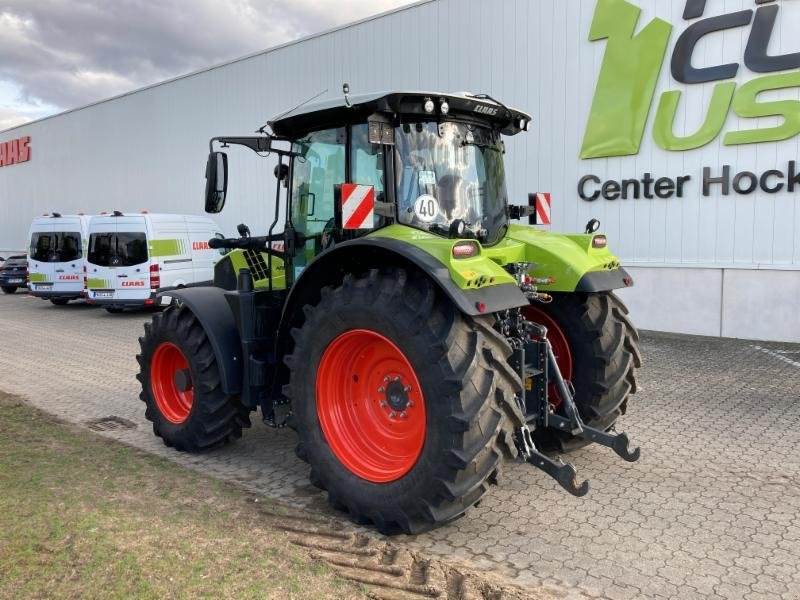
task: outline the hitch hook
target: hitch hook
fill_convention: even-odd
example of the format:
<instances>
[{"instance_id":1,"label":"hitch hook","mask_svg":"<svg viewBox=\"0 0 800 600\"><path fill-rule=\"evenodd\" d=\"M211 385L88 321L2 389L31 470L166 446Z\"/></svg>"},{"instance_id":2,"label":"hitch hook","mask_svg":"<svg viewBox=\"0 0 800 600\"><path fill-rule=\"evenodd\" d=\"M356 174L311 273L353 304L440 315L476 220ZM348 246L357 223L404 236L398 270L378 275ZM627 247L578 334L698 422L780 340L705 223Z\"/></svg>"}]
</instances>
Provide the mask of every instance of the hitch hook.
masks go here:
<instances>
[{"instance_id":1,"label":"hitch hook","mask_svg":"<svg viewBox=\"0 0 800 600\"><path fill-rule=\"evenodd\" d=\"M629 439L626 433L623 432L616 435L613 441L612 449L616 452L615 453L628 462L636 462L640 457L641 452L639 447L637 447L631 451L628 449L629 443Z\"/></svg>"},{"instance_id":2,"label":"hitch hook","mask_svg":"<svg viewBox=\"0 0 800 600\"><path fill-rule=\"evenodd\" d=\"M585 496L589 490L589 482L585 480L579 484L577 478L577 473L573 465L569 463L557 462L535 450L525 460L531 464L542 470L558 482L561 487L574 496L579 497Z\"/></svg>"}]
</instances>

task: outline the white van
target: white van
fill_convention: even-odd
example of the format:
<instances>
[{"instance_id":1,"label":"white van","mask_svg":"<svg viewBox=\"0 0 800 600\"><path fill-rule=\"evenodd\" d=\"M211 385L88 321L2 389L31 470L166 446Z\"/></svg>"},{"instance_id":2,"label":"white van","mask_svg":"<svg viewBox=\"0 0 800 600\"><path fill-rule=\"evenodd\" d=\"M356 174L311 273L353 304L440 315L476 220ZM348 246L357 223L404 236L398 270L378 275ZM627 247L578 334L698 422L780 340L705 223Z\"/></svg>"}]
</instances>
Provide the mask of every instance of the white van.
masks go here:
<instances>
[{"instance_id":1,"label":"white van","mask_svg":"<svg viewBox=\"0 0 800 600\"><path fill-rule=\"evenodd\" d=\"M60 305L85 296L84 275L84 261L88 244L88 231L91 217L84 215L62 215L57 212L33 219L30 230L29 265L29 288L32 295L49 300L53 303Z\"/></svg>"},{"instance_id":2,"label":"white van","mask_svg":"<svg viewBox=\"0 0 800 600\"><path fill-rule=\"evenodd\" d=\"M220 251L209 248L208 240L213 237L223 237L219 227L209 217L163 214L125 214L115 210L113 214L93 217L89 230L89 242L86 265L87 269L87 302L103 306L110 312L117 312L130 307L152 306L156 303L155 296L157 290L184 287L213 281L214 266L221 256Z\"/></svg>"}]
</instances>

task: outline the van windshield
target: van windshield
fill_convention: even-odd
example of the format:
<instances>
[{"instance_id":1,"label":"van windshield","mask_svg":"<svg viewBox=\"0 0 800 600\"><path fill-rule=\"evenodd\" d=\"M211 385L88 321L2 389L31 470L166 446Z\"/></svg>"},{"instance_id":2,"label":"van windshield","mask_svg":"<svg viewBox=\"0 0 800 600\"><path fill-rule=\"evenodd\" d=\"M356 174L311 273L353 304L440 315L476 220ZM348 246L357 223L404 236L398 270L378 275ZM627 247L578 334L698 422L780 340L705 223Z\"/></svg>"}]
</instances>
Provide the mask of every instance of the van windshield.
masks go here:
<instances>
[{"instance_id":1,"label":"van windshield","mask_svg":"<svg viewBox=\"0 0 800 600\"><path fill-rule=\"evenodd\" d=\"M37 232L32 234L30 252L32 260L43 262L65 262L77 260L82 257L81 242L81 236L79 232Z\"/></svg>"},{"instance_id":2,"label":"van windshield","mask_svg":"<svg viewBox=\"0 0 800 600\"><path fill-rule=\"evenodd\" d=\"M88 261L93 264L100 266L108 266L117 267L132 266L147 262L148 258L146 235L142 232L108 233L91 233L89 242Z\"/></svg>"}]
</instances>

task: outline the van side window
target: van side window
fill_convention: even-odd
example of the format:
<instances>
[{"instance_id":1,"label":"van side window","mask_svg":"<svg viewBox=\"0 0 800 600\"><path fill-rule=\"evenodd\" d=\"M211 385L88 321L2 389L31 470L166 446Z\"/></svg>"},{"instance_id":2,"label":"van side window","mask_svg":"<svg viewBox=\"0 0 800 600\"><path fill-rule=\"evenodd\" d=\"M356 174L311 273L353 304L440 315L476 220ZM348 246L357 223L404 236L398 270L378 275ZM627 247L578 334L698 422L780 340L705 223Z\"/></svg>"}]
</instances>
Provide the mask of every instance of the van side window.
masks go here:
<instances>
[{"instance_id":1,"label":"van side window","mask_svg":"<svg viewBox=\"0 0 800 600\"><path fill-rule=\"evenodd\" d=\"M132 266L147 262L148 258L146 235L142 232L127 232L123 233L93 233L90 237L89 244L88 259L90 263L100 266Z\"/></svg>"},{"instance_id":2,"label":"van side window","mask_svg":"<svg viewBox=\"0 0 800 600\"><path fill-rule=\"evenodd\" d=\"M40 262L48 262L51 253L52 235L51 233L33 233L31 240L30 251L29 253L32 260Z\"/></svg>"},{"instance_id":3,"label":"van side window","mask_svg":"<svg viewBox=\"0 0 800 600\"><path fill-rule=\"evenodd\" d=\"M73 261L82 257L80 234L75 232L58 232L54 234L56 241L56 247L60 261L64 262Z\"/></svg>"},{"instance_id":4,"label":"van side window","mask_svg":"<svg viewBox=\"0 0 800 600\"><path fill-rule=\"evenodd\" d=\"M40 262L64 262L73 261L79 259L82 255L80 234L77 232L38 232L32 234L30 249L30 255L33 260Z\"/></svg>"}]
</instances>

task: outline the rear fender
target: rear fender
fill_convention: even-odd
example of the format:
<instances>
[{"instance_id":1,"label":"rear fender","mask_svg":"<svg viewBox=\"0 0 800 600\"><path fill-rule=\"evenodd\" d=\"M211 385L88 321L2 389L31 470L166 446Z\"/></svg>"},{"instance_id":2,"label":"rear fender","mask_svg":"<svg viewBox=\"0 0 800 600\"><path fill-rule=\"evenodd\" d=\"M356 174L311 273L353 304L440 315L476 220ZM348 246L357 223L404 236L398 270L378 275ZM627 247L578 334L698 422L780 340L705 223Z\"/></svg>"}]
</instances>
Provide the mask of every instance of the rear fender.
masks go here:
<instances>
[{"instance_id":1,"label":"rear fender","mask_svg":"<svg viewBox=\"0 0 800 600\"><path fill-rule=\"evenodd\" d=\"M219 367L222 388L225 394L236 395L242 393L243 376L242 343L233 313L225 297L225 290L214 287L192 287L176 290L158 293L158 297L167 296L182 303L189 308L201 324L208 336Z\"/></svg>"},{"instance_id":2,"label":"rear fender","mask_svg":"<svg viewBox=\"0 0 800 600\"><path fill-rule=\"evenodd\" d=\"M463 290L453 279L447 266L417 245L395 238L369 236L338 244L315 258L302 273L290 290L281 319L279 339L285 341L287 332L302 319L302 307L307 304L316 304L320 297L320 290L326 286L339 284L348 273L364 273L374 268L397 267L425 273L444 295L452 300L459 310L466 315L474 316L496 312L527 305L528 301L515 283L504 283Z\"/></svg>"},{"instance_id":3,"label":"rear fender","mask_svg":"<svg viewBox=\"0 0 800 600\"><path fill-rule=\"evenodd\" d=\"M620 260L607 248L592 248L592 241L596 234L579 234L575 235L554 233L526 226L512 225L509 229L505 242L509 244L523 244L525 248L525 261L537 264L534 274L538 278L551 278L554 282L550 285L537 285L541 292L600 292L633 286L633 281L629 274L620 265ZM488 249L486 253L491 254L494 249Z\"/></svg>"}]
</instances>

